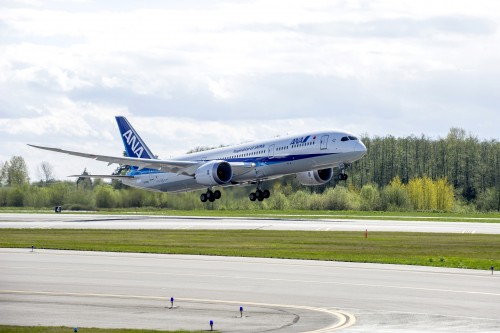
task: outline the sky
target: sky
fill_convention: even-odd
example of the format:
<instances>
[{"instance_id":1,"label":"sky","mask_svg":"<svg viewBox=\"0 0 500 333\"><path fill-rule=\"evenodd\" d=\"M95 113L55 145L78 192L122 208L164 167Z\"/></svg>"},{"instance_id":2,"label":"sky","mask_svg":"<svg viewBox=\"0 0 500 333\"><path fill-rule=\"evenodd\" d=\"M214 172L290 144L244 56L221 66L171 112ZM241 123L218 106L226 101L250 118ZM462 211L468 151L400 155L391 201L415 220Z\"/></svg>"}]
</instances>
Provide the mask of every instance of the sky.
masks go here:
<instances>
[{"instance_id":1,"label":"sky","mask_svg":"<svg viewBox=\"0 0 500 333\"><path fill-rule=\"evenodd\" d=\"M16 155L24 156L29 168L31 180L41 179L37 170L42 160L53 164L56 178L81 173L85 167L92 174L110 173L116 168L105 163L33 149L27 143L108 155L121 155L123 147L114 116L125 115L155 154L162 158L174 157L196 147L244 142L322 129L344 129L360 135L381 136L425 135L434 138L445 137L451 127L459 127L482 139L500 139L500 0L422 0L268 1L209 1L187 0L157 1L76 1L0 0L0 163Z\"/></svg>"}]
</instances>

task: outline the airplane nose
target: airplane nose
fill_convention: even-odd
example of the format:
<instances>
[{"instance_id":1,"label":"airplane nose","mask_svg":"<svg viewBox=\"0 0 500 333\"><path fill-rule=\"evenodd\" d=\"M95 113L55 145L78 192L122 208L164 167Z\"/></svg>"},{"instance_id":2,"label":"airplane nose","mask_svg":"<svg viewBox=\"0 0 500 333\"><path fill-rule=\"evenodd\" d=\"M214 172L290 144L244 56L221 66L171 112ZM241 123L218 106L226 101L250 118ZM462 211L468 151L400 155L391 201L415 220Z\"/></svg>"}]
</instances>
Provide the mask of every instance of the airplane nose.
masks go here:
<instances>
[{"instance_id":1,"label":"airplane nose","mask_svg":"<svg viewBox=\"0 0 500 333\"><path fill-rule=\"evenodd\" d=\"M365 145L360 141L358 141L358 145L357 143L355 150L363 153L363 156L367 151L367 149Z\"/></svg>"}]
</instances>

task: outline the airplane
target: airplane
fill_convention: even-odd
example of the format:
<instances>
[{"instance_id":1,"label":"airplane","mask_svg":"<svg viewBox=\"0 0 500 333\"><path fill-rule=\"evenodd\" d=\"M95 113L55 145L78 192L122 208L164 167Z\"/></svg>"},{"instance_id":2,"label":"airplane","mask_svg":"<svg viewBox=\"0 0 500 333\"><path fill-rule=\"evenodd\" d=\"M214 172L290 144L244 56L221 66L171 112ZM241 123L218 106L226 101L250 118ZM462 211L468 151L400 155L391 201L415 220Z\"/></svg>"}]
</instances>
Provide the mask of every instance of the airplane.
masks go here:
<instances>
[{"instance_id":1,"label":"airplane","mask_svg":"<svg viewBox=\"0 0 500 333\"><path fill-rule=\"evenodd\" d=\"M221 197L221 192L213 188L240 185L256 185L256 191L249 194L250 201L262 201L270 197L270 191L262 187L263 182L287 175L295 174L297 179L302 185L310 186L326 184L334 177L333 167L339 169L338 180L347 180L346 167L366 154L367 149L360 139L352 134L344 131L317 131L299 135L289 136L230 146L182 155L168 160L158 158L152 152L129 122L124 116L115 116L125 149L125 156L121 157L92 154L29 144L31 147L107 162L130 166L129 171L124 175L74 175L70 177L83 177L119 180L126 185L152 191L167 192L182 192L206 189L199 197L202 202L213 202Z\"/></svg>"}]
</instances>

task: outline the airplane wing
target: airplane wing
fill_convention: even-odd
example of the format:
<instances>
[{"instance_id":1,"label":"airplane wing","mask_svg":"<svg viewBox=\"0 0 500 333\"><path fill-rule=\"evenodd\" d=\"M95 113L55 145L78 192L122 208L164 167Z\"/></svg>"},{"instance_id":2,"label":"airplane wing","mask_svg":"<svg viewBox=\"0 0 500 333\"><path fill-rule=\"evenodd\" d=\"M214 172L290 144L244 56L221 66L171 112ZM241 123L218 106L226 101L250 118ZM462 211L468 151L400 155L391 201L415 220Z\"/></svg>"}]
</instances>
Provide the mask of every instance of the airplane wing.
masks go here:
<instances>
[{"instance_id":1,"label":"airplane wing","mask_svg":"<svg viewBox=\"0 0 500 333\"><path fill-rule=\"evenodd\" d=\"M66 150L58 148L47 147L28 144L29 146L41 149L92 159L105 162L109 165L114 163L119 164L134 166L139 168L139 170L147 168L161 170L159 171L170 172L190 176L194 176L197 168L205 162L195 161L162 160L158 159L150 159L126 157L118 157L85 153ZM255 165L254 163L242 162L229 162L235 175L240 175L249 172ZM129 176L110 176L88 175L92 178L113 178L118 179ZM78 177L82 177L82 175L74 175Z\"/></svg>"},{"instance_id":2,"label":"airplane wing","mask_svg":"<svg viewBox=\"0 0 500 333\"><path fill-rule=\"evenodd\" d=\"M167 172L177 173L186 175L193 176L196 170L201 163L196 161L183 161L171 160L149 159L126 157L118 157L85 153L72 151L56 148L39 146L30 144L27 145L41 149L87 158L105 162L108 162L109 165L114 163L128 165L137 167L141 169L149 168Z\"/></svg>"}]
</instances>

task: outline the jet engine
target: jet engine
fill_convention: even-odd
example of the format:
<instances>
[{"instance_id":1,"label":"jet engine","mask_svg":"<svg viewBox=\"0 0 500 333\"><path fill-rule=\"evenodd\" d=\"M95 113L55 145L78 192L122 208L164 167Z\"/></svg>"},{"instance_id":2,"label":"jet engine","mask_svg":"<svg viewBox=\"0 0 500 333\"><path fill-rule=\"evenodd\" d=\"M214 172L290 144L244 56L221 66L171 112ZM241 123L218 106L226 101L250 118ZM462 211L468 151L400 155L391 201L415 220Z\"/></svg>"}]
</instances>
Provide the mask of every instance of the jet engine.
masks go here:
<instances>
[{"instance_id":1,"label":"jet engine","mask_svg":"<svg viewBox=\"0 0 500 333\"><path fill-rule=\"evenodd\" d=\"M213 186L226 184L232 180L233 174L231 166L228 162L224 161L211 161L202 165L196 170L195 174L195 178L198 183L207 186Z\"/></svg>"},{"instance_id":2,"label":"jet engine","mask_svg":"<svg viewBox=\"0 0 500 333\"><path fill-rule=\"evenodd\" d=\"M320 185L324 184L328 182L332 179L333 175L333 168L326 168L328 169L315 170L297 173L296 176L298 181L303 185L311 186L316 185Z\"/></svg>"}]
</instances>

